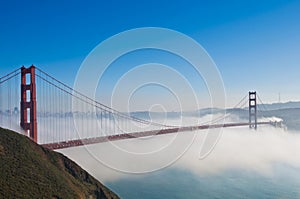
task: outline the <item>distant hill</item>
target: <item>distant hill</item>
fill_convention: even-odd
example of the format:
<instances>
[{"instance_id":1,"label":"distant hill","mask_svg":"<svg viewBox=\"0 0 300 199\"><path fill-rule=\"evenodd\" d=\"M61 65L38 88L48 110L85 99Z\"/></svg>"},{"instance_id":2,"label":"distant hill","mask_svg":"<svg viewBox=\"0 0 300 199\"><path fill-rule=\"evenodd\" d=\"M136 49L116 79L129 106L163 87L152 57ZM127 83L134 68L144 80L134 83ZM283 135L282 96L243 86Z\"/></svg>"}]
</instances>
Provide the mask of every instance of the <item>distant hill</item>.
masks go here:
<instances>
[{"instance_id":1,"label":"distant hill","mask_svg":"<svg viewBox=\"0 0 300 199\"><path fill-rule=\"evenodd\" d=\"M296 101L298 102L292 102L280 103L264 104L265 105L258 104L258 108L264 110L262 109L270 110L287 109L289 109L300 108L300 102Z\"/></svg>"},{"instance_id":2,"label":"distant hill","mask_svg":"<svg viewBox=\"0 0 300 199\"><path fill-rule=\"evenodd\" d=\"M177 118L181 116L181 113L179 112L154 112L144 111L140 111L138 112L132 112L131 111L130 116L138 118L150 120L152 118L166 118L166 117L171 119L172 118Z\"/></svg>"},{"instance_id":3,"label":"distant hill","mask_svg":"<svg viewBox=\"0 0 300 199\"><path fill-rule=\"evenodd\" d=\"M295 131L300 131L300 108L287 108L285 109L277 109L265 111L260 111L258 110L257 114L258 118L264 118L277 117L282 119L283 120L283 124L286 125L287 129ZM236 115L240 118L246 120L248 120L249 116L249 114L248 110L244 109L229 109L225 112L227 113Z\"/></svg>"},{"instance_id":4,"label":"distant hill","mask_svg":"<svg viewBox=\"0 0 300 199\"><path fill-rule=\"evenodd\" d=\"M271 104L266 108L258 107L258 118L267 117L277 117L283 119L283 123L289 130L300 131L300 108L296 108L300 102L290 102L288 103L275 104ZM180 118L181 114L180 112L169 112L165 113L155 112L156 113L144 111L146 112L134 112L130 115L140 118L150 120L150 116L156 119L173 119ZM220 109L212 108L207 108L205 109L201 109L196 111L184 112L182 114L183 117L202 117L209 114L213 114L224 113L224 110ZM227 109L225 110L227 114L235 115L244 120L248 120L249 116L248 108L242 109L234 108L236 109ZM278 110L279 106L284 107L294 107L292 108L282 108Z\"/></svg>"},{"instance_id":5,"label":"distant hill","mask_svg":"<svg viewBox=\"0 0 300 199\"><path fill-rule=\"evenodd\" d=\"M0 128L0 198L8 199L9 198L28 198L32 199L37 198L71 198L84 198L117 199L119 197L103 185L81 168L77 164L61 154L53 151L50 151L40 146L33 142L28 138L12 131Z\"/></svg>"},{"instance_id":6,"label":"distant hill","mask_svg":"<svg viewBox=\"0 0 300 199\"><path fill-rule=\"evenodd\" d=\"M300 108L288 108L286 109L282 109L266 111L261 112L259 115L261 115L264 117L271 117L275 116L280 118L283 119L283 123L286 125L289 130L293 130L300 131Z\"/></svg>"},{"instance_id":7,"label":"distant hill","mask_svg":"<svg viewBox=\"0 0 300 199\"><path fill-rule=\"evenodd\" d=\"M202 109L194 111L188 111L178 112L174 111L170 112L153 112L145 111L131 112L130 115L131 116L143 119L150 120L151 118L158 119L163 119L167 118L169 119L180 118L181 116L186 117L199 117L204 116L208 114L216 114L220 112L224 112L224 110L223 109L213 108L204 108L206 109Z\"/></svg>"}]
</instances>

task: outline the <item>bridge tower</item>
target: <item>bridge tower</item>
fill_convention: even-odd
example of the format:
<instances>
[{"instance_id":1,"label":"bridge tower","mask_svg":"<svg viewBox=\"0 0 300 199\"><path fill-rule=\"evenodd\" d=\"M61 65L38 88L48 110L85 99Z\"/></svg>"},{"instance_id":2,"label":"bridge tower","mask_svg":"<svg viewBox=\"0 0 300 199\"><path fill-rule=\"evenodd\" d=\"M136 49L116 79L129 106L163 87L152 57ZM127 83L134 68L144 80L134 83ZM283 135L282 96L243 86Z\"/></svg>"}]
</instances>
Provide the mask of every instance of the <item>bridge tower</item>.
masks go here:
<instances>
[{"instance_id":1,"label":"bridge tower","mask_svg":"<svg viewBox=\"0 0 300 199\"><path fill-rule=\"evenodd\" d=\"M25 133L29 133L30 138L36 142L37 144L37 129L36 108L36 90L35 71L35 66L28 67L30 68L21 67L21 87L20 118L20 126L27 132ZM28 84L27 78L30 80ZM29 73L29 77L25 77L28 75Z\"/></svg>"},{"instance_id":2,"label":"bridge tower","mask_svg":"<svg viewBox=\"0 0 300 199\"><path fill-rule=\"evenodd\" d=\"M256 92L251 92L250 90L249 95L249 128L251 129L255 129L256 131L257 127L257 107L256 96Z\"/></svg>"}]
</instances>

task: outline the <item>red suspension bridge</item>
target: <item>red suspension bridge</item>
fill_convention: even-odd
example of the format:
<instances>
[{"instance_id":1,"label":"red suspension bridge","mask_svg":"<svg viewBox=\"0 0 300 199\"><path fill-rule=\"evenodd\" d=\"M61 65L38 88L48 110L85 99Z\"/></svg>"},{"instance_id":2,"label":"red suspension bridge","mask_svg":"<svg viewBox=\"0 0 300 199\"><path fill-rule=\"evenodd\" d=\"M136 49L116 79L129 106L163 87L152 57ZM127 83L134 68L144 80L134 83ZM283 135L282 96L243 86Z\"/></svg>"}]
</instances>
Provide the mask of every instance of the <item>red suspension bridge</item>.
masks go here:
<instances>
[{"instance_id":1,"label":"red suspension bridge","mask_svg":"<svg viewBox=\"0 0 300 199\"><path fill-rule=\"evenodd\" d=\"M244 126L249 126L249 128L256 129L258 125L271 124L275 122L269 121L258 121L257 112L257 99L263 104L256 92L250 92L233 108L238 108L244 110L248 109L249 121L230 123L223 122L228 115L223 115L208 122L183 126L164 124L132 116L132 113L123 113L105 105L77 91L40 69L33 66L28 68L22 67L0 78L0 124L2 127L12 129L28 136L37 143L42 145L50 149L57 149L77 146L110 141L164 134L213 128Z\"/></svg>"}]
</instances>

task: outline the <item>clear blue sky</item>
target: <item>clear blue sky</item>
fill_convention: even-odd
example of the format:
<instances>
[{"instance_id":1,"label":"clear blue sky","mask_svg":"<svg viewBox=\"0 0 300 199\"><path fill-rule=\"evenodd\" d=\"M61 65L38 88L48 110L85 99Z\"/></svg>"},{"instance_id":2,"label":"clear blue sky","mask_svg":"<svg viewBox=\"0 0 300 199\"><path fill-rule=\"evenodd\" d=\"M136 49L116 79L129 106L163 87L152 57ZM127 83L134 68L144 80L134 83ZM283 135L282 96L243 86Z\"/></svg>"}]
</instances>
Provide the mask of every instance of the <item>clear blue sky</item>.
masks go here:
<instances>
[{"instance_id":1,"label":"clear blue sky","mask_svg":"<svg viewBox=\"0 0 300 199\"><path fill-rule=\"evenodd\" d=\"M115 34L129 29L149 26L170 28L181 32L195 39L206 49L217 65L223 78L229 102L235 102L249 90L254 89L261 93L262 98L268 102L278 101L278 95L280 91L282 101L300 100L300 1L276 0L258 1L161 1L76 1L18 1L0 1L0 50L1 54L0 65L0 74L4 74L22 65L36 65L68 84L72 85L77 71L86 55L102 41Z\"/></svg>"}]
</instances>

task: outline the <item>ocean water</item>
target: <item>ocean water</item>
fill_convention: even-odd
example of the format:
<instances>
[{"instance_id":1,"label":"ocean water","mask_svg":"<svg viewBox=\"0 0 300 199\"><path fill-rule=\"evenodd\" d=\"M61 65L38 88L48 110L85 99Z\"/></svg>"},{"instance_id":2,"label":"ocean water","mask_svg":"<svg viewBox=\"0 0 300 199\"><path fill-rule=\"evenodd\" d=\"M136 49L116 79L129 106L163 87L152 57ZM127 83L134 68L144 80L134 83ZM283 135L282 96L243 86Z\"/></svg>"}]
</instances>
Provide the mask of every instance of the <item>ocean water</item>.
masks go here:
<instances>
[{"instance_id":1,"label":"ocean water","mask_svg":"<svg viewBox=\"0 0 300 199\"><path fill-rule=\"evenodd\" d=\"M284 164L273 164L273 173L270 175L263 175L249 170L233 169L221 172L217 174L209 175L205 174L201 175L193 173L188 170L178 169L166 169L144 175L137 175L105 183L110 188L118 194L122 199L136 199L140 198L147 199L163 199L170 198L175 199L198 198L212 199L235 198L242 199L246 198L261 199L296 199L300 198L300 175L299 168L294 168Z\"/></svg>"}]
</instances>

